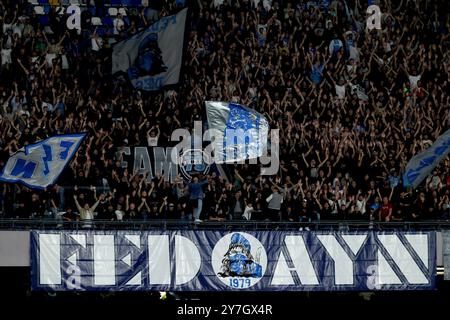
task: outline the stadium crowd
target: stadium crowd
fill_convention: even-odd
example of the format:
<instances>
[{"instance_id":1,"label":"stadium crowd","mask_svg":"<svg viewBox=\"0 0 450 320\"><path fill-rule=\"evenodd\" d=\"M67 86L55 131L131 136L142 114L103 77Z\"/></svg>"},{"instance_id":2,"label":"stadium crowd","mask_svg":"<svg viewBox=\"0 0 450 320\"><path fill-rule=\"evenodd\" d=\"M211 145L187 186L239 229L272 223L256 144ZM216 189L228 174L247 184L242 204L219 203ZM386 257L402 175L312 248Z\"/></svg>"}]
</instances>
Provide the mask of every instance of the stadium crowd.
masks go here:
<instances>
[{"instance_id":1,"label":"stadium crowd","mask_svg":"<svg viewBox=\"0 0 450 320\"><path fill-rule=\"evenodd\" d=\"M1 59L0 80L0 168L5 164L9 156L23 146L56 134L87 131L89 135L77 154L53 187L43 191L31 190L19 184L0 184L0 202L2 215L7 218L54 217L61 211L65 220L90 219L122 220L133 219L271 220L275 221L356 220L394 221L450 218L450 187L449 162L446 158L416 190L403 187L402 174L409 159L426 148L449 127L449 19L447 1L409 0L381 1L381 30L367 30L367 0L332 1L328 4L316 5L327 1L273 0L270 8L252 0L217 1L203 0L185 2L189 7L182 75L178 85L159 92L139 92L123 77L111 75L111 46L116 42L129 37L151 23L153 18L144 7L128 11L129 15L110 17L110 27L89 26L89 15L82 15L82 32L66 29L66 16L50 10L45 26L34 12L33 6L23 1L0 0ZM204 100L231 101L250 106L266 116L272 128L280 128L280 169L276 176L260 176L258 165L236 165L228 170L233 173L227 178L213 174L186 181L180 176L172 183L159 176L150 179L120 166L121 159L116 157L117 148L125 146L165 146L174 128L193 128L193 121L204 119ZM181 9L179 1L164 1L158 16L173 14ZM96 13L106 14L102 2L96 1Z\"/></svg>"}]
</instances>

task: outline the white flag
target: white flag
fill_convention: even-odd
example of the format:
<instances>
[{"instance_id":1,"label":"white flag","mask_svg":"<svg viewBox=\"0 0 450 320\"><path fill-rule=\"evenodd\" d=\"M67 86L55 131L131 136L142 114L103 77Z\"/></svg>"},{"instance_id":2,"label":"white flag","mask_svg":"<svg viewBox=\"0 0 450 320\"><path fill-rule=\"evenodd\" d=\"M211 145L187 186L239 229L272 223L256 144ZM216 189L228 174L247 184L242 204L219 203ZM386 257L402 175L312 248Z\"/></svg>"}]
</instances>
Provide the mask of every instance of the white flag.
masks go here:
<instances>
[{"instance_id":1,"label":"white flag","mask_svg":"<svg viewBox=\"0 0 450 320\"><path fill-rule=\"evenodd\" d=\"M248 107L233 103L223 102L205 101L208 121L209 129L213 131L214 143L214 159L216 163L222 163L239 162L249 159L253 159L263 156L263 151L267 151L267 145L269 126L267 119L261 114Z\"/></svg>"},{"instance_id":2,"label":"white flag","mask_svg":"<svg viewBox=\"0 0 450 320\"><path fill-rule=\"evenodd\" d=\"M163 86L177 83L179 80L180 70L182 62L182 55L187 8L174 15L165 17L154 23L146 29L130 38L122 41L114 45L112 56L112 74L121 71L127 73L130 80L135 88L147 91L151 91L160 90Z\"/></svg>"}]
</instances>

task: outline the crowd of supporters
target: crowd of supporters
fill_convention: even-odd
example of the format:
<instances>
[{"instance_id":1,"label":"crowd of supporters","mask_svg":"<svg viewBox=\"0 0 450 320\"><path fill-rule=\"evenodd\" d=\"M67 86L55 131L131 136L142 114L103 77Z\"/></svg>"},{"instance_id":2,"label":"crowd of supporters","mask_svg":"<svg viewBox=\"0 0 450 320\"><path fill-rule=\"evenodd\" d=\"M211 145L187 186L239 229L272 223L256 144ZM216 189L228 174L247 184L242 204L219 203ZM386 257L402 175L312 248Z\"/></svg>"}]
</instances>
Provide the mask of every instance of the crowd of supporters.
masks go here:
<instances>
[{"instance_id":1,"label":"crowd of supporters","mask_svg":"<svg viewBox=\"0 0 450 320\"><path fill-rule=\"evenodd\" d=\"M51 8L45 21L36 16L33 6L24 1L0 0L1 61L0 76L0 167L21 147L56 134L83 132L90 133L80 150L54 186L44 191L31 190L18 184L0 184L0 210L6 218L53 217L61 214L66 220L89 219L124 220L130 219L263 220L283 221L354 220L396 221L450 218L450 187L449 162L446 158L416 190L403 187L402 174L409 159L426 148L449 127L449 18L447 1L409 0L381 1L381 30L366 29L367 0L328 1L280 0L276 1L224 0L163 1L158 10L141 7L130 9L127 16L108 17L103 2L97 1L91 11L110 23L102 27L89 25L90 14L82 15L82 31L68 30L66 26L67 15L61 15ZM124 146L166 146L173 129L192 128L194 121L204 119L204 100L228 101L250 106L267 117L271 128L280 128L280 169L276 176L261 176L257 165L237 165L229 168L230 175L226 177L214 174L196 177L188 182L180 176L172 183L158 175L152 179L122 167L115 151ZM138 92L125 78L111 75L111 48L115 42L130 37L159 17L176 13L184 5L189 6L182 74L178 85L159 92Z\"/></svg>"}]
</instances>

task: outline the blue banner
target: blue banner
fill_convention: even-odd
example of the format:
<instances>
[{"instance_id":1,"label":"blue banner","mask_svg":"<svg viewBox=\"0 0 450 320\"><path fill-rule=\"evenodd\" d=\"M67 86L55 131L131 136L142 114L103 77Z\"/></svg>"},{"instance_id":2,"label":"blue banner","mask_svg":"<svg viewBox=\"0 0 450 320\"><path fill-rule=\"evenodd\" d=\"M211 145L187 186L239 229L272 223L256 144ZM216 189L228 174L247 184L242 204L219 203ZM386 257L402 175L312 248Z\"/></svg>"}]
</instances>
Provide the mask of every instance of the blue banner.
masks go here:
<instances>
[{"instance_id":1,"label":"blue banner","mask_svg":"<svg viewBox=\"0 0 450 320\"><path fill-rule=\"evenodd\" d=\"M104 290L195 291L301 291L316 290L320 291L351 290L365 291L434 289L435 285L436 253L434 232L358 232L354 233L332 232L299 232L277 231L243 232L201 231L180 230L174 231L31 231L32 290L89 291Z\"/></svg>"},{"instance_id":2,"label":"blue banner","mask_svg":"<svg viewBox=\"0 0 450 320\"><path fill-rule=\"evenodd\" d=\"M438 137L436 141L428 148L420 153L411 158L406 167L404 175L403 174L404 185L408 187L416 188L432 171L447 155L450 151L450 130L447 130L445 133Z\"/></svg>"}]
</instances>

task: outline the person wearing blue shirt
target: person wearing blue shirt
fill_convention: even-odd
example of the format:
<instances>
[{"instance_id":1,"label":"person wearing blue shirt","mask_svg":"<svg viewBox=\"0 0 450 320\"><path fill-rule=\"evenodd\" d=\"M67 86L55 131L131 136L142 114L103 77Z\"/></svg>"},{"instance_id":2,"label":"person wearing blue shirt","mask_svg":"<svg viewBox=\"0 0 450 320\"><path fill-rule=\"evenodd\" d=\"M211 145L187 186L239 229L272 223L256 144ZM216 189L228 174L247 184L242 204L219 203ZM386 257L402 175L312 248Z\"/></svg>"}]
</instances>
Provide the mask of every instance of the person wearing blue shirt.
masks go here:
<instances>
[{"instance_id":1,"label":"person wearing blue shirt","mask_svg":"<svg viewBox=\"0 0 450 320\"><path fill-rule=\"evenodd\" d=\"M202 209L204 193L203 192L203 185L207 184L209 180L205 179L201 180L200 182L198 177L194 177L191 183L189 183L188 188L190 196L189 195L190 202L193 207L193 210L195 222L203 222L200 220L200 216Z\"/></svg>"},{"instance_id":2,"label":"person wearing blue shirt","mask_svg":"<svg viewBox=\"0 0 450 320\"><path fill-rule=\"evenodd\" d=\"M313 83L317 85L322 81L322 73L324 69L324 65L321 65L320 62L317 61L312 67L310 76Z\"/></svg>"}]
</instances>

